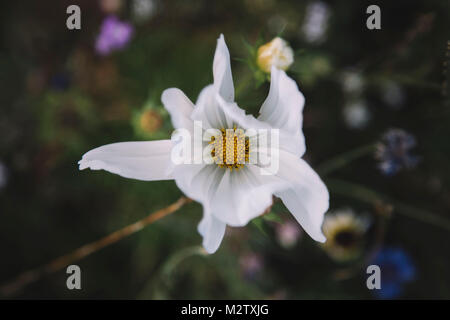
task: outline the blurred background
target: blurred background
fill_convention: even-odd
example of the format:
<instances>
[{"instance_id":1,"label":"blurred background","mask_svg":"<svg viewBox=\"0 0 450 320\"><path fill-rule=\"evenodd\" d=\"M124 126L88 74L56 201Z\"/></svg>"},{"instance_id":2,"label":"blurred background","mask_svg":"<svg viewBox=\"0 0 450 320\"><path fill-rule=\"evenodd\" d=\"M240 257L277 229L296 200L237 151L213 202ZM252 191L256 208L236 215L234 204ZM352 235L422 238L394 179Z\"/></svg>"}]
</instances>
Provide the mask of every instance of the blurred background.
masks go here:
<instances>
[{"instance_id":1,"label":"blurred background","mask_svg":"<svg viewBox=\"0 0 450 320\"><path fill-rule=\"evenodd\" d=\"M167 206L183 195L173 181L149 182L130 180L102 171L79 171L77 163L85 152L100 145L122 141L168 139L173 126L159 99L164 88L179 87L194 101L202 88L212 82L212 63L217 37L223 32L230 51L238 104L255 115L269 90L268 75L257 66L258 47L278 36L285 39L294 52L294 62L287 70L306 97L303 126L307 144L306 160L318 171L330 190L331 204L323 226L329 242L322 246L307 236L279 201L267 213L244 228L229 228L220 249L213 255L204 255L197 226L203 212L200 204L192 203L135 234L75 263L82 269L82 290L67 290L65 270L40 277L15 293L3 291L3 298L58 298L195 299L333 299L450 298L450 179L449 160L450 114L447 65L450 58L450 3L446 1L277 1L271 0L193 1L133 0L35 1L1 1L0 100L0 284L7 283L23 273L147 216L151 212ZM366 267L372 263L382 266L382 290L368 290ZM366 8L372 3L381 7L381 30L366 29ZM66 8L73 3L81 7L81 30L66 29Z\"/></svg>"}]
</instances>

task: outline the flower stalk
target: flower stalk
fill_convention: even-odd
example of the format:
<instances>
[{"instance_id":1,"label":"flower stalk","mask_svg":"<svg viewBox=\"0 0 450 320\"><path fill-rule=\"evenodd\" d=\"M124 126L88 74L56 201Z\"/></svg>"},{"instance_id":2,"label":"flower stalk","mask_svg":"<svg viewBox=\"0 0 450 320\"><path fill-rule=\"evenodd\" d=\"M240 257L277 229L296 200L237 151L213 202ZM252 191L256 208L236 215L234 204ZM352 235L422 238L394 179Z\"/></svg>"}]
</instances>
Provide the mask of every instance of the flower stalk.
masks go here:
<instances>
[{"instance_id":1,"label":"flower stalk","mask_svg":"<svg viewBox=\"0 0 450 320\"><path fill-rule=\"evenodd\" d=\"M147 226L163 218L164 217L177 211L192 200L185 197L180 197L177 201L166 207L152 213L140 220L110 234L98 240L82 246L72 252L55 259L48 263L40 267L25 272L21 274L16 278L10 282L0 287L0 296L9 297L19 293L22 288L29 284L38 280L43 276L54 273L73 263L82 259L141 230Z\"/></svg>"},{"instance_id":2,"label":"flower stalk","mask_svg":"<svg viewBox=\"0 0 450 320\"><path fill-rule=\"evenodd\" d=\"M345 166L353 161L369 154L373 154L376 149L376 144L375 143L363 146L344 153L333 158L325 162L319 166L317 170L320 175L324 176L332 172Z\"/></svg>"},{"instance_id":3,"label":"flower stalk","mask_svg":"<svg viewBox=\"0 0 450 320\"><path fill-rule=\"evenodd\" d=\"M372 204L377 204L380 200L389 203L393 206L396 213L397 213L416 220L422 222L450 231L450 221L434 213L429 212L423 209L420 209L398 201L389 199L388 197L363 186L349 182L336 179L330 179L326 181L328 186L334 193L354 198L358 200Z\"/></svg>"}]
</instances>

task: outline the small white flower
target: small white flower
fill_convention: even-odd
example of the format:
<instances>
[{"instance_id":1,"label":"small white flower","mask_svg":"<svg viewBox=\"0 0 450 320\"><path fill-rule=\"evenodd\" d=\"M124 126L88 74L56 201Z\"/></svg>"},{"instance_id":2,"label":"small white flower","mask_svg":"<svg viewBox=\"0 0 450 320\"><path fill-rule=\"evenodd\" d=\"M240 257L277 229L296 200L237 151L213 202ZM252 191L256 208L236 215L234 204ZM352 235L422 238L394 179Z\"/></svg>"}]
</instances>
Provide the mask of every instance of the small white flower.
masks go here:
<instances>
[{"instance_id":1,"label":"small white flower","mask_svg":"<svg viewBox=\"0 0 450 320\"><path fill-rule=\"evenodd\" d=\"M306 40L311 43L316 42L320 42L324 38L326 30L328 25L329 11L328 6L322 2L318 1L312 3L307 6L306 12L305 21L303 25L302 30Z\"/></svg>"},{"instance_id":2,"label":"small white flower","mask_svg":"<svg viewBox=\"0 0 450 320\"><path fill-rule=\"evenodd\" d=\"M385 83L382 89L383 89L382 97L385 103L386 103L391 107L395 109L400 109L405 100L405 94L403 90L397 83L390 81L386 83Z\"/></svg>"},{"instance_id":3,"label":"small white flower","mask_svg":"<svg viewBox=\"0 0 450 320\"><path fill-rule=\"evenodd\" d=\"M149 19L156 13L157 9L157 1L155 0L133 0L132 5L132 12L134 19L138 22L143 22L148 20Z\"/></svg>"},{"instance_id":4,"label":"small white flower","mask_svg":"<svg viewBox=\"0 0 450 320\"><path fill-rule=\"evenodd\" d=\"M363 88L364 86L364 80L360 73L355 71L347 71L342 74L342 82L343 88L346 93L353 94L359 94Z\"/></svg>"},{"instance_id":5,"label":"small white flower","mask_svg":"<svg viewBox=\"0 0 450 320\"><path fill-rule=\"evenodd\" d=\"M365 103L361 101L355 101L345 106L343 110L343 114L345 122L349 128L354 129L363 129L368 123L371 117L370 111Z\"/></svg>"},{"instance_id":6,"label":"small white flower","mask_svg":"<svg viewBox=\"0 0 450 320\"><path fill-rule=\"evenodd\" d=\"M294 54L292 49L286 41L278 37L276 37L271 41L265 44L258 48L257 57L257 63L260 68L267 73L271 72L272 66L283 70L287 70L294 60Z\"/></svg>"},{"instance_id":7,"label":"small white flower","mask_svg":"<svg viewBox=\"0 0 450 320\"><path fill-rule=\"evenodd\" d=\"M276 226L276 232L277 238L280 244L285 248L292 248L298 241L302 234L302 232L298 225L294 222L290 220L288 221L283 223Z\"/></svg>"},{"instance_id":8,"label":"small white flower","mask_svg":"<svg viewBox=\"0 0 450 320\"><path fill-rule=\"evenodd\" d=\"M252 129L266 128L279 130L278 169L273 175L262 175L262 167L257 164L246 163L238 170L215 163L185 164L174 164L171 157L172 148L176 145L170 140L139 142L125 142L106 145L87 152L79 162L80 169L106 170L124 177L142 180L163 180L174 179L178 187L189 197L203 204L203 217L197 229L203 237L203 247L211 254L218 249L224 235L226 226L244 226L252 219L262 214L272 203L272 195L279 197L309 235L318 242L326 241L321 229L324 213L328 210L329 197L328 190L319 177L301 157L306 150L302 128L302 115L304 99L295 82L282 71L273 67L271 73L271 84L268 96L261 108L259 118L248 115L234 103L234 89L230 64L230 55L222 34L218 41L213 64L213 72L214 82L202 90L195 105L179 89L173 88L165 90L162 95L162 102L170 114L174 128L195 131L194 121L201 121L206 128L229 129L237 127L245 130ZM266 149L248 151L264 153ZM204 141L202 146L210 143Z\"/></svg>"}]
</instances>

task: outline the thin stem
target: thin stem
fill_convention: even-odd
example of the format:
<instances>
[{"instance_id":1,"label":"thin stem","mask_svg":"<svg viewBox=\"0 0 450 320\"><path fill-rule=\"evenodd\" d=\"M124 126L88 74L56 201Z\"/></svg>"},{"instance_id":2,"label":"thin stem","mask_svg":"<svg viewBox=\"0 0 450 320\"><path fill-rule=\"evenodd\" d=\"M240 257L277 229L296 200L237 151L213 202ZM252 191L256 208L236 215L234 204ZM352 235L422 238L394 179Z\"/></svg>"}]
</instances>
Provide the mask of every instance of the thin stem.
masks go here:
<instances>
[{"instance_id":1,"label":"thin stem","mask_svg":"<svg viewBox=\"0 0 450 320\"><path fill-rule=\"evenodd\" d=\"M317 169L318 173L322 176L324 176L330 173L335 170L339 169L345 166L351 162L366 155L370 154L374 152L377 144L372 144L363 146L344 153L337 156L327 161L320 165Z\"/></svg>"},{"instance_id":2,"label":"thin stem","mask_svg":"<svg viewBox=\"0 0 450 320\"><path fill-rule=\"evenodd\" d=\"M203 256L208 254L202 246L194 246L192 247L188 247L174 254L165 264L162 269L162 274L167 284L172 280L172 276L175 269L186 259L195 255Z\"/></svg>"},{"instance_id":3,"label":"thin stem","mask_svg":"<svg viewBox=\"0 0 450 320\"><path fill-rule=\"evenodd\" d=\"M38 280L43 276L56 272L60 270L74 262L78 261L103 248L112 244L141 230L145 227L157 221L170 214L175 212L191 201L189 198L182 197L172 204L164 208L150 214L144 218L138 221L112 233L98 240L82 246L68 254L62 256L40 267L25 272L21 274L16 278L10 282L0 287L0 296L11 296L18 293L22 288L29 284Z\"/></svg>"},{"instance_id":4,"label":"thin stem","mask_svg":"<svg viewBox=\"0 0 450 320\"><path fill-rule=\"evenodd\" d=\"M374 205L376 202L381 200L391 204L394 208L395 212L410 218L445 229L450 231L450 221L434 213L393 200L384 195L370 189L364 186L345 181L334 179L327 180L327 185L334 193L354 198Z\"/></svg>"}]
</instances>

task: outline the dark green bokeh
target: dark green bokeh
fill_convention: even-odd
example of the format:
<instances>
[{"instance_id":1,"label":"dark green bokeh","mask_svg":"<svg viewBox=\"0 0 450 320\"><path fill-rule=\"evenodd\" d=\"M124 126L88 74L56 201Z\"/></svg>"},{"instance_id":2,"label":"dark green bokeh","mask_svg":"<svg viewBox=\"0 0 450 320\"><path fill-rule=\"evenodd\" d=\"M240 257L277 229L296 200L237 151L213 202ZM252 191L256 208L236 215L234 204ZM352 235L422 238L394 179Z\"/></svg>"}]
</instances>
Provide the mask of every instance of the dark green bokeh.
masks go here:
<instances>
[{"instance_id":1,"label":"dark green bokeh","mask_svg":"<svg viewBox=\"0 0 450 320\"><path fill-rule=\"evenodd\" d=\"M89 149L108 143L143 139L133 127L133 114L149 102L159 107L162 90L171 87L179 87L194 101L202 88L212 81L212 62L217 37L223 32L230 50L235 85L248 81L251 70L245 62L248 52L243 41L253 44L260 40L269 41L280 32L296 52L296 60L289 73L297 82L305 96L304 129L307 145L306 158L314 168L334 156L374 142L390 127L404 128L417 138L418 146L414 151L423 158L418 167L388 178L380 173L372 156L362 158L326 177L358 183L404 203L450 219L449 158L450 153L449 98L441 89L448 76L443 74L450 28L450 6L448 1L377 1L382 11L382 30L370 31L365 26L367 1L326 2L331 12L326 37L322 43L307 43L300 33L309 1L248 0L244 1L157 1L155 14L144 23L135 24L136 32L128 47L107 57L96 56L94 48L95 38L104 15L96 1L18 1L1 3L0 94L0 160L8 169L8 183L0 192L0 283L13 279L19 273L43 264L84 244L106 235L172 203L182 195L173 181L147 182L129 180L101 171L78 171L77 162ZM191 255L167 274L168 265L181 252L202 243L196 229L201 216L201 204L191 203L176 213L119 242L100 251L77 263L82 269L82 291L67 291L65 271L49 275L23 289L18 298L333 298L356 299L373 297L365 286L365 269L360 267L350 279L339 281L332 276L343 266L334 263L306 234L294 249L284 249L276 242L271 223L264 222L265 234L252 224L227 236L218 252L212 256ZM394 208L383 243L404 248L417 266L417 279L406 286L403 298L450 298L450 231L397 214ZM359 71L366 84L360 98L366 102L371 114L370 122L363 130L350 130L342 118L343 107L351 98L342 89L342 73L349 69ZM255 114L268 92L268 82L255 89L251 84L237 96L237 103ZM264 258L264 271L251 280L243 276L239 261L247 252L256 252ZM373 213L373 206L355 198L339 195L331 190L331 208L352 207L355 211ZM405 98L400 108L392 109L382 98L383 86L392 81L402 88ZM82 9L82 30L67 31L65 8L75 2ZM125 1L119 17L131 22L131 1ZM280 203L272 208L286 220L290 215ZM165 120L160 137L169 137L170 123Z\"/></svg>"}]
</instances>

